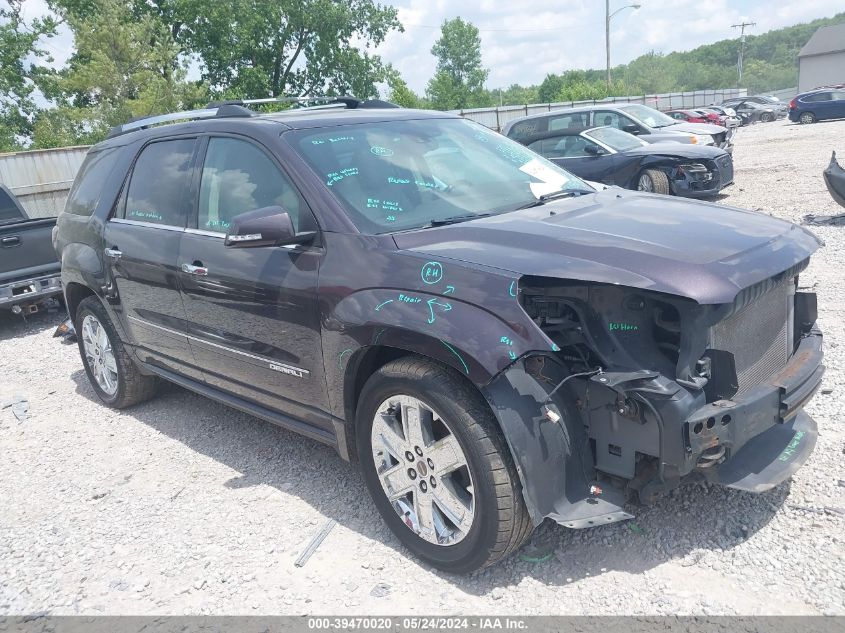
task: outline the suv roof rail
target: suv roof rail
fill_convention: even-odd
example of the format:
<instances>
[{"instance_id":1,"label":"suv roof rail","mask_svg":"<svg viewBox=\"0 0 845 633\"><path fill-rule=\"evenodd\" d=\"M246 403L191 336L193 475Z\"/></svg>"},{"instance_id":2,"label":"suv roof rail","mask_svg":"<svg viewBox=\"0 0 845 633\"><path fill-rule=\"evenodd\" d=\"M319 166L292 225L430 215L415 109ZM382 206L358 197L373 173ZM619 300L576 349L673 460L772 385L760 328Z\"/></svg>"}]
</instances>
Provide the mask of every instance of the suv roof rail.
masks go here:
<instances>
[{"instance_id":1,"label":"suv roof rail","mask_svg":"<svg viewBox=\"0 0 845 633\"><path fill-rule=\"evenodd\" d=\"M298 109L318 109L342 106L348 109L363 108L367 109L386 108L398 108L398 105L378 99L360 100L352 96L318 96L314 97L277 97L227 100L209 103L205 108L138 118L112 128L106 138L111 138L134 131L148 128L160 124L216 118L233 117L251 117L259 114L244 106L271 103L305 103L324 102L320 105L304 106Z\"/></svg>"}]
</instances>

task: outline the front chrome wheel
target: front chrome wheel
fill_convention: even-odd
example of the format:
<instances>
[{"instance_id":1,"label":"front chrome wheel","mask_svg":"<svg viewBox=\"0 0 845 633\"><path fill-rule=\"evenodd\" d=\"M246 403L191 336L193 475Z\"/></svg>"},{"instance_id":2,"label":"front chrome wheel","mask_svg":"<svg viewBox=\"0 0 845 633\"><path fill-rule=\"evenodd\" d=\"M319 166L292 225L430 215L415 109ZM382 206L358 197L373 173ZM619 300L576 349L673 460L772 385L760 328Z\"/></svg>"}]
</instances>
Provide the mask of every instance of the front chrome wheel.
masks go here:
<instances>
[{"instance_id":1,"label":"front chrome wheel","mask_svg":"<svg viewBox=\"0 0 845 633\"><path fill-rule=\"evenodd\" d=\"M381 486L395 512L412 532L428 542L439 545L453 545L464 539L471 529L475 516L475 499L473 483L466 456L449 424L426 403L414 397L400 394L389 398L381 403L374 416L371 434L372 455Z\"/></svg>"},{"instance_id":2,"label":"front chrome wheel","mask_svg":"<svg viewBox=\"0 0 845 633\"><path fill-rule=\"evenodd\" d=\"M82 327L82 340L86 361L98 385L107 395L112 396L118 391L118 380L117 365L111 342L105 329L98 319L93 314L86 314L83 320Z\"/></svg>"},{"instance_id":3,"label":"front chrome wheel","mask_svg":"<svg viewBox=\"0 0 845 633\"><path fill-rule=\"evenodd\" d=\"M646 192L653 192L655 187L651 178L648 174L644 173L640 175L638 182L638 190Z\"/></svg>"}]
</instances>

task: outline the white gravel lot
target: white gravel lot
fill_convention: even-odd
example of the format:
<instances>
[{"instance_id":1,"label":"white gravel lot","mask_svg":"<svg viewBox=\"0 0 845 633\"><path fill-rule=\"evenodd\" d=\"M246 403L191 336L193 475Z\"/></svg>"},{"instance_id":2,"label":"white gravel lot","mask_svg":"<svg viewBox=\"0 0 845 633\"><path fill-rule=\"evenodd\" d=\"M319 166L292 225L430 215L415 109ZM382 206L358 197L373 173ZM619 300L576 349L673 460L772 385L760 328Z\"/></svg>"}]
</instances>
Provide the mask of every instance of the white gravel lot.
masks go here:
<instances>
[{"instance_id":1,"label":"white gravel lot","mask_svg":"<svg viewBox=\"0 0 845 633\"><path fill-rule=\"evenodd\" d=\"M545 522L528 546L555 553L547 562L530 563L517 556L472 577L456 577L434 571L410 557L380 520L355 467L340 460L331 449L172 386L156 400L122 412L101 407L87 381L75 346L62 346L50 335L62 317L56 311L28 319L0 316L0 403L19 393L29 399L31 417L20 423L8 408L0 411L0 613L109 614L446 614L845 614L845 434L841 417L845 404L845 226L815 229L826 243L801 281L819 292L820 323L826 334L826 388L808 406L821 431L812 460L787 483L760 496L703 485L689 486L662 498L654 507L638 510L636 520L578 532ZM736 183L720 201L797 221L806 213L842 212L827 194L821 175L833 148L845 153L845 121L803 126L777 122L740 130L736 143ZM339 523L304 568L296 568L293 561L328 517Z\"/></svg>"}]
</instances>

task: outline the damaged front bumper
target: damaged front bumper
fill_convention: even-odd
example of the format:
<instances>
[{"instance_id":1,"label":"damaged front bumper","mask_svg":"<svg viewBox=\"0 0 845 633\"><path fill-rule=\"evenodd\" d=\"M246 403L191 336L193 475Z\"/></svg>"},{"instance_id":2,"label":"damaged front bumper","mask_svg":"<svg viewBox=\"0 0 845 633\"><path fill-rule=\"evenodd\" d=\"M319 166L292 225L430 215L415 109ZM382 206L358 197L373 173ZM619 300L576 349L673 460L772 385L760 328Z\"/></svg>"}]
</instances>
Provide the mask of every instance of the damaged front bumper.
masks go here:
<instances>
[{"instance_id":1,"label":"damaged front bumper","mask_svg":"<svg viewBox=\"0 0 845 633\"><path fill-rule=\"evenodd\" d=\"M633 490L647 503L686 480L698 477L723 486L760 493L788 479L810 456L818 434L815 422L802 409L820 385L823 373L821 332L814 328L804 335L785 368L741 396L704 404L702 395L654 372L606 373L568 380L564 366L548 355L521 358L489 383L484 390L508 442L521 479L525 501L535 525L548 517L570 528L592 527L633 517L624 507ZM554 393L565 377L568 381Z\"/></svg>"}]
</instances>

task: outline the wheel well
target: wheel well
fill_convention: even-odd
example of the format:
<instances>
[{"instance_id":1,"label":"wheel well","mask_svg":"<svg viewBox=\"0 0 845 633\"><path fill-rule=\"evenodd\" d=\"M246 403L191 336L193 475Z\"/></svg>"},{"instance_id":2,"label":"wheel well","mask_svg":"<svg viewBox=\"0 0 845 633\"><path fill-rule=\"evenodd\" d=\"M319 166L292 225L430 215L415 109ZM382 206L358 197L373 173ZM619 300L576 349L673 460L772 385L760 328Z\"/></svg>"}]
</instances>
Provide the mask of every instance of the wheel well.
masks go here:
<instances>
[{"instance_id":1,"label":"wheel well","mask_svg":"<svg viewBox=\"0 0 845 633\"><path fill-rule=\"evenodd\" d=\"M344 406L346 419L349 424L354 425L355 415L360 393L369 377L379 369L390 362L412 353L402 349L388 346L369 346L358 351L350 361L347 367L346 379L344 381Z\"/></svg>"},{"instance_id":2,"label":"wheel well","mask_svg":"<svg viewBox=\"0 0 845 633\"><path fill-rule=\"evenodd\" d=\"M95 294L90 288L78 283L70 283L65 286L64 291L68 314L75 323L76 312L78 307L82 300L89 296L94 296Z\"/></svg>"}]
</instances>

